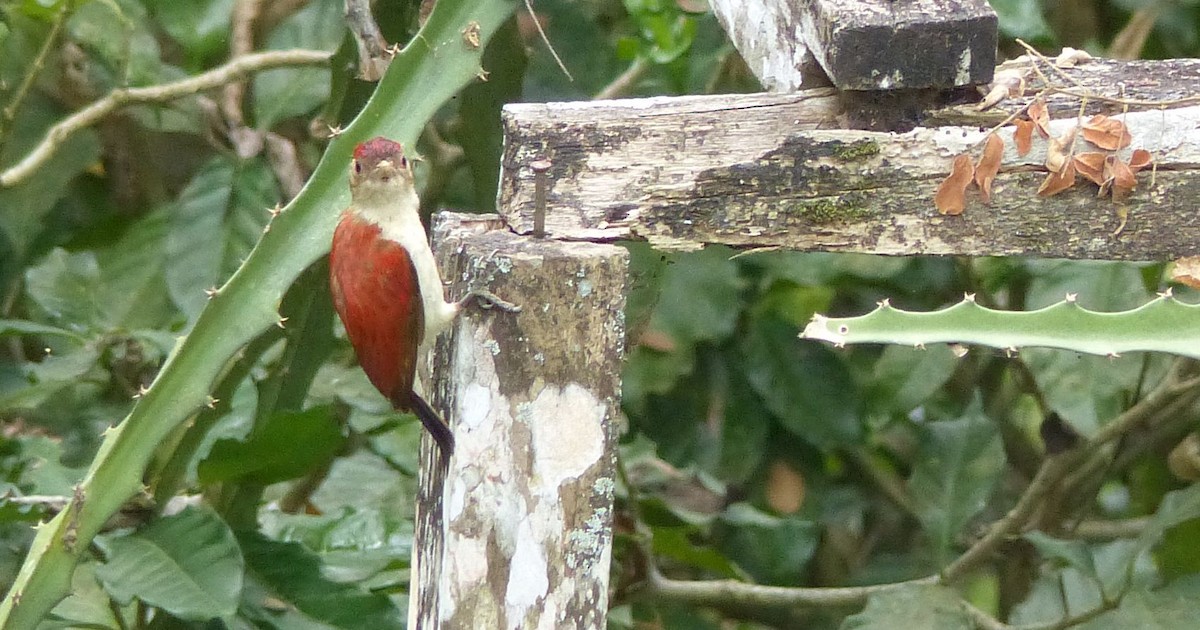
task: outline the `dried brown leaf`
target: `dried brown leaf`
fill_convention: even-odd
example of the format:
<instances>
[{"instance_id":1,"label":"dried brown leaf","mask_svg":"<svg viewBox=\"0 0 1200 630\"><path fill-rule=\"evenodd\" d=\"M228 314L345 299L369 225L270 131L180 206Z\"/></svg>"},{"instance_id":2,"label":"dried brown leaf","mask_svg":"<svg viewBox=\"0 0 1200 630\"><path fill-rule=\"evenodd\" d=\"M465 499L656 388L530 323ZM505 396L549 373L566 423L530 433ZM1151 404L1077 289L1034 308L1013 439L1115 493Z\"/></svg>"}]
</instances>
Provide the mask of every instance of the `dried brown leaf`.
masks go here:
<instances>
[{"instance_id":1,"label":"dried brown leaf","mask_svg":"<svg viewBox=\"0 0 1200 630\"><path fill-rule=\"evenodd\" d=\"M1059 173L1069 164L1069 151L1074 139L1076 132L1076 127L1072 126L1059 137L1050 137L1047 148L1047 156L1045 161L1045 165L1050 172Z\"/></svg>"},{"instance_id":2,"label":"dried brown leaf","mask_svg":"<svg viewBox=\"0 0 1200 630\"><path fill-rule=\"evenodd\" d=\"M1145 167L1150 165L1152 161L1152 157L1149 151L1141 148L1133 150L1129 162L1130 168L1135 172L1139 171Z\"/></svg>"},{"instance_id":3,"label":"dried brown leaf","mask_svg":"<svg viewBox=\"0 0 1200 630\"><path fill-rule=\"evenodd\" d=\"M946 215L960 215L965 209L965 192L967 188L973 181L974 169L971 158L965 154L960 154L954 158L950 174L941 182L935 195L935 206L940 213Z\"/></svg>"},{"instance_id":4,"label":"dried brown leaf","mask_svg":"<svg viewBox=\"0 0 1200 630\"><path fill-rule=\"evenodd\" d=\"M1200 288L1200 256L1193 256L1179 259L1174 262L1171 271L1171 281L1180 283L1193 288Z\"/></svg>"},{"instance_id":5,"label":"dried brown leaf","mask_svg":"<svg viewBox=\"0 0 1200 630\"><path fill-rule=\"evenodd\" d=\"M1060 53L1054 60L1054 65L1061 68L1069 68L1085 62L1094 58L1087 51L1075 49L1070 47L1064 47Z\"/></svg>"},{"instance_id":6,"label":"dried brown leaf","mask_svg":"<svg viewBox=\"0 0 1200 630\"><path fill-rule=\"evenodd\" d=\"M995 73L990 89L981 101L977 107L980 111L986 110L1003 101L1005 98L1019 96L1025 91L1025 70L1010 68Z\"/></svg>"},{"instance_id":7,"label":"dried brown leaf","mask_svg":"<svg viewBox=\"0 0 1200 630\"><path fill-rule=\"evenodd\" d=\"M1117 119L1098 114L1082 124L1083 135L1086 140L1103 149L1110 150L1118 150L1130 145L1132 137L1125 124Z\"/></svg>"},{"instance_id":8,"label":"dried brown leaf","mask_svg":"<svg viewBox=\"0 0 1200 630\"><path fill-rule=\"evenodd\" d=\"M1035 124L1033 121L1026 119L1017 119L1013 121L1016 128L1013 134L1013 138L1018 156L1023 156L1029 153L1032 147L1032 135Z\"/></svg>"},{"instance_id":9,"label":"dried brown leaf","mask_svg":"<svg viewBox=\"0 0 1200 630\"><path fill-rule=\"evenodd\" d=\"M1075 184L1075 168L1073 162L1068 162L1066 167L1060 173L1050 172L1039 188L1037 195L1044 197L1049 197L1057 194L1071 187Z\"/></svg>"},{"instance_id":10,"label":"dried brown leaf","mask_svg":"<svg viewBox=\"0 0 1200 630\"><path fill-rule=\"evenodd\" d=\"M975 167L974 180L980 189L982 198L985 203L990 204L992 184L1001 166L1004 144L998 135L993 133L989 135L985 143L983 151L979 160Z\"/></svg>"},{"instance_id":11,"label":"dried brown leaf","mask_svg":"<svg viewBox=\"0 0 1200 630\"><path fill-rule=\"evenodd\" d=\"M1112 167L1113 180L1112 185L1113 201L1120 201L1127 197L1133 190L1136 186L1136 176L1132 169L1124 162L1119 159L1114 159Z\"/></svg>"},{"instance_id":12,"label":"dried brown leaf","mask_svg":"<svg viewBox=\"0 0 1200 630\"><path fill-rule=\"evenodd\" d=\"M1106 158L1106 154L1098 152L1087 152L1074 156L1074 163L1077 172L1087 179L1099 185L1103 185L1104 181L1104 163Z\"/></svg>"},{"instance_id":13,"label":"dried brown leaf","mask_svg":"<svg viewBox=\"0 0 1200 630\"><path fill-rule=\"evenodd\" d=\"M1117 159L1116 154L1108 154L1105 158L1102 177L1103 181L1099 190L1098 196L1103 197L1109 195L1115 179L1114 164Z\"/></svg>"},{"instance_id":14,"label":"dried brown leaf","mask_svg":"<svg viewBox=\"0 0 1200 630\"><path fill-rule=\"evenodd\" d=\"M1049 127L1049 121L1048 110L1043 100L1039 97L1033 101L1027 110L1027 114L1031 121L1035 124L1040 135L1044 138L1050 138Z\"/></svg>"}]
</instances>

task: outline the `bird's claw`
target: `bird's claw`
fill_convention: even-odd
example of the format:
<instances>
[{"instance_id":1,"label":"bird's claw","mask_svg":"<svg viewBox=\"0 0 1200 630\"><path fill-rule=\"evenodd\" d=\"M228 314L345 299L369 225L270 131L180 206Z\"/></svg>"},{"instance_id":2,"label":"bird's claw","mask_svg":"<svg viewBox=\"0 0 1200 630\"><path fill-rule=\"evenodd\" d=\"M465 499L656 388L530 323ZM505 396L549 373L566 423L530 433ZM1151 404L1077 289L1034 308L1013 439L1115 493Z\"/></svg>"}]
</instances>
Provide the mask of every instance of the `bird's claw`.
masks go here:
<instances>
[{"instance_id":1,"label":"bird's claw","mask_svg":"<svg viewBox=\"0 0 1200 630\"><path fill-rule=\"evenodd\" d=\"M519 313L523 309L518 305L507 301L486 290L471 290L462 301L464 305L474 300L479 307L485 309L497 308L503 311L513 313Z\"/></svg>"}]
</instances>

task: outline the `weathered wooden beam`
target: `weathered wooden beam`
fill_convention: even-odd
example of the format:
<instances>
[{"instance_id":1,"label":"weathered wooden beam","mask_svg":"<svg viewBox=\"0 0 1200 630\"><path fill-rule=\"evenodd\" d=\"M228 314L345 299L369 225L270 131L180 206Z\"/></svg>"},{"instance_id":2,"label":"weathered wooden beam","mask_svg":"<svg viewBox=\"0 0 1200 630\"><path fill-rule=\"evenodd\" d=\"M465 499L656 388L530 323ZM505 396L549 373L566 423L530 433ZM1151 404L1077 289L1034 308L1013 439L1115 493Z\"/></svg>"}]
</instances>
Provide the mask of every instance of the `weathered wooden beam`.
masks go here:
<instances>
[{"instance_id":1,"label":"weathered wooden beam","mask_svg":"<svg viewBox=\"0 0 1200 630\"><path fill-rule=\"evenodd\" d=\"M791 91L801 88L805 61L811 54L835 86L848 91L911 88L945 88L990 82L997 55L998 24L996 15L985 0L711 0L714 12L753 72L769 91Z\"/></svg>"},{"instance_id":2,"label":"weathered wooden beam","mask_svg":"<svg viewBox=\"0 0 1200 630\"><path fill-rule=\"evenodd\" d=\"M1054 257L1141 260L1170 258L1200 253L1200 215L1193 210L1200 191L1200 107L1131 112L1123 116L1133 134L1133 146L1150 150L1157 168L1139 173L1137 190L1120 205L1096 197L1096 186L1084 182L1056 197L1037 197L1047 143L1039 139L1032 153L1018 158L1009 141L990 207L975 198L961 217L939 216L933 205L934 190L949 171L952 156L971 148L1004 111L978 112L972 106L930 113L930 120L954 118L959 124L896 134L829 129L813 120L837 117L837 103L827 91L780 95L740 95L559 104L506 105L500 205L511 227L528 232L536 206L534 160L548 160L546 229L552 238L582 240L644 238L663 248L695 248L711 242L743 247L779 246L792 249L898 254L1028 255ZM1180 86L1162 77L1195 76L1200 60L1139 65L1149 77L1115 86L1110 77L1126 75L1117 62L1099 62L1067 71L1085 89L1143 98L1176 92ZM1057 131L1074 122L1080 100L1059 96L1074 108L1054 106L1071 117L1054 122ZM1015 110L1023 100L1001 106Z\"/></svg>"},{"instance_id":3,"label":"weathered wooden beam","mask_svg":"<svg viewBox=\"0 0 1200 630\"><path fill-rule=\"evenodd\" d=\"M435 224L434 243L443 277L451 282L450 295L463 295L468 287L484 287L523 307L520 313L477 311L460 318L438 344L430 400L453 425L458 446L446 470L434 465L431 439L425 438L414 554L409 628L435 629L518 628L604 628L607 605L616 434L624 335L623 317L627 251L613 245L566 243L517 236L500 227L498 218L442 213Z\"/></svg>"}]
</instances>

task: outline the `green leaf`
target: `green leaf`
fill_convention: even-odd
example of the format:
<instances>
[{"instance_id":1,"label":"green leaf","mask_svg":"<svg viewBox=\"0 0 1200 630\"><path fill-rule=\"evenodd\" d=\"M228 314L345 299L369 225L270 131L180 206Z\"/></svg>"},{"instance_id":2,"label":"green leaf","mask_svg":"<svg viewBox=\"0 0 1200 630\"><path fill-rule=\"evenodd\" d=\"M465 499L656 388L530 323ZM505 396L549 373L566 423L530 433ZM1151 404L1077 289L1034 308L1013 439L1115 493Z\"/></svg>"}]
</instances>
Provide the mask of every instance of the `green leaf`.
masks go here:
<instances>
[{"instance_id":1,"label":"green leaf","mask_svg":"<svg viewBox=\"0 0 1200 630\"><path fill-rule=\"evenodd\" d=\"M116 606L97 580L95 572L98 563L87 561L81 563L72 576L71 594L53 609L47 621L40 626L38 630L94 628L98 630L113 628L127 628L135 624L132 607L121 608Z\"/></svg>"},{"instance_id":2,"label":"green leaf","mask_svg":"<svg viewBox=\"0 0 1200 630\"><path fill-rule=\"evenodd\" d=\"M1103 261L1031 260L1026 264L1033 277L1026 300L1029 311L1061 302L1069 294L1074 294L1076 303L1085 309L1106 312L1112 312L1136 308L1152 297L1142 278L1138 265L1123 262Z\"/></svg>"},{"instance_id":3,"label":"green leaf","mask_svg":"<svg viewBox=\"0 0 1200 630\"><path fill-rule=\"evenodd\" d=\"M822 448L857 443L864 433L858 411L860 401L858 391L850 373L840 357L821 345L796 339L796 327L767 315L752 321L748 333L741 341L741 351L745 360L745 377L762 399L769 410L780 419L784 427L800 438Z\"/></svg>"},{"instance_id":4,"label":"green leaf","mask_svg":"<svg viewBox=\"0 0 1200 630\"><path fill-rule=\"evenodd\" d=\"M1186 630L1196 627L1196 603L1200 597L1200 576L1190 576L1174 582L1164 588L1155 591L1135 590L1122 598L1119 607L1077 627L1083 630L1126 630L1134 628L1153 628L1161 630Z\"/></svg>"},{"instance_id":5,"label":"green leaf","mask_svg":"<svg viewBox=\"0 0 1200 630\"><path fill-rule=\"evenodd\" d=\"M1027 0L991 0L990 4L995 11L999 19L999 29L1009 38L1019 38L1029 41L1056 41L1053 32L1042 14L1043 3L1037 2L1031 2Z\"/></svg>"},{"instance_id":6,"label":"green leaf","mask_svg":"<svg viewBox=\"0 0 1200 630\"><path fill-rule=\"evenodd\" d=\"M372 453L360 451L349 456L336 459L321 486L311 497L312 504L322 512L333 512L346 508L373 508L388 512L411 513L416 492L416 479L400 474L383 460Z\"/></svg>"},{"instance_id":7,"label":"green leaf","mask_svg":"<svg viewBox=\"0 0 1200 630\"><path fill-rule=\"evenodd\" d=\"M1050 410L1056 412L1077 431L1084 436L1092 436L1100 426L1114 418L1125 409L1131 393L1137 385L1147 361L1146 355L1135 353L1112 358L1040 348L1031 348L1022 352L1022 358L1026 360Z\"/></svg>"},{"instance_id":8,"label":"green leaf","mask_svg":"<svg viewBox=\"0 0 1200 630\"><path fill-rule=\"evenodd\" d=\"M691 347L669 351L662 351L639 345L632 348L622 371L622 404L634 414L644 414L648 396L665 394L671 391L682 378L692 373L695 368L695 353Z\"/></svg>"},{"instance_id":9,"label":"green leaf","mask_svg":"<svg viewBox=\"0 0 1200 630\"><path fill-rule=\"evenodd\" d=\"M40 407L48 402L54 402L64 393L87 385L89 380L98 381L103 377L92 374L93 370L99 372L98 363L100 355L94 344L88 344L70 350L57 352L44 358L39 362L28 363L22 366L28 385L7 391L0 390L0 409L31 409Z\"/></svg>"},{"instance_id":10,"label":"green leaf","mask_svg":"<svg viewBox=\"0 0 1200 630\"><path fill-rule=\"evenodd\" d=\"M18 484L27 494L54 496L71 496L74 487L85 475L86 469L71 467L62 463L63 449L60 441L46 436L33 435L16 437L15 441L19 444L21 457L27 464L21 472Z\"/></svg>"},{"instance_id":11,"label":"green leaf","mask_svg":"<svg viewBox=\"0 0 1200 630\"><path fill-rule=\"evenodd\" d=\"M38 318L58 323L78 333L93 333L134 328L150 328L163 325L174 313L166 299L162 273L167 214L157 211L132 224L115 243L101 250L70 253L60 248L53 249L41 262L25 271L26 293Z\"/></svg>"},{"instance_id":12,"label":"green leaf","mask_svg":"<svg viewBox=\"0 0 1200 630\"><path fill-rule=\"evenodd\" d=\"M901 273L912 260L906 257L859 254L836 254L821 252L803 252L783 251L748 254L739 259L763 268L766 277L774 279L786 279L801 285L829 285L850 278L877 281L882 281Z\"/></svg>"},{"instance_id":13,"label":"green leaf","mask_svg":"<svg viewBox=\"0 0 1200 630\"><path fill-rule=\"evenodd\" d=\"M133 222L114 243L96 252L98 265L101 271L102 285L96 288L96 298L106 327L124 330L133 329L150 329L165 326L178 316L167 294L164 273L167 234L172 220L168 208L163 207Z\"/></svg>"},{"instance_id":14,"label":"green leaf","mask_svg":"<svg viewBox=\"0 0 1200 630\"><path fill-rule=\"evenodd\" d=\"M407 568L411 557L414 526L410 514L400 514L372 508L365 509L346 506L336 513L320 515L303 514L263 513L260 519L262 533L281 542L298 542L319 555L324 565L323 575L340 582L361 582L375 577L382 571L392 568Z\"/></svg>"},{"instance_id":15,"label":"green leaf","mask_svg":"<svg viewBox=\"0 0 1200 630\"><path fill-rule=\"evenodd\" d=\"M175 515L157 519L139 531L126 535L100 535L95 539L108 560L95 571L105 588L119 603L128 604L136 598L184 620L201 621L232 615L236 610L242 588L244 564L242 554L232 533L221 519L208 510L189 508Z\"/></svg>"},{"instance_id":16,"label":"green leaf","mask_svg":"<svg viewBox=\"0 0 1200 630\"><path fill-rule=\"evenodd\" d=\"M302 619L323 623L336 628L369 630L402 627L403 622L400 613L386 596L365 592L353 586L330 581L323 576L321 564L317 557L298 543L283 543L270 540L254 532L246 532L239 536L247 566L248 594L260 593L254 600L243 600L243 612L252 619L270 621L283 610L290 609ZM276 603L269 607L264 605L264 597L269 597Z\"/></svg>"},{"instance_id":17,"label":"green leaf","mask_svg":"<svg viewBox=\"0 0 1200 630\"><path fill-rule=\"evenodd\" d=\"M889 344L874 365L873 377L868 389L870 405L881 413L907 413L928 399L950 378L957 366L957 359L947 345L937 345L919 349Z\"/></svg>"},{"instance_id":18,"label":"green leaf","mask_svg":"<svg viewBox=\"0 0 1200 630\"><path fill-rule=\"evenodd\" d=\"M724 339L732 334L741 309L741 292L743 285L736 262L729 259L733 252L723 247L709 247L701 251L671 256L662 281L661 293L650 323L649 329L665 332L680 343L687 344Z\"/></svg>"},{"instance_id":19,"label":"green leaf","mask_svg":"<svg viewBox=\"0 0 1200 630\"><path fill-rule=\"evenodd\" d=\"M7 234L17 260L24 260L27 256L39 254L41 250L30 251L30 247L38 241L37 237L45 228L44 218L66 194L71 180L98 159L100 146L95 133L89 129L68 136L50 158L25 181L10 188L0 188L0 230ZM4 129L9 134L0 152L0 167L9 167L26 154L45 134L48 128L64 115L56 104L36 90L27 97L23 107L18 110L16 119Z\"/></svg>"},{"instance_id":20,"label":"green leaf","mask_svg":"<svg viewBox=\"0 0 1200 630\"><path fill-rule=\"evenodd\" d=\"M41 335L65 337L77 341L82 341L83 337L71 331L55 326L24 320L0 319L0 336L14 336Z\"/></svg>"},{"instance_id":21,"label":"green leaf","mask_svg":"<svg viewBox=\"0 0 1200 630\"><path fill-rule=\"evenodd\" d=\"M864 610L845 619L841 626L841 630L926 630L935 628L939 630L971 630L976 627L964 609L960 600L953 590L943 586L925 585L902 586L870 596Z\"/></svg>"},{"instance_id":22,"label":"green leaf","mask_svg":"<svg viewBox=\"0 0 1200 630\"><path fill-rule=\"evenodd\" d=\"M69 253L61 248L56 248L43 260L26 271L25 278L27 296L38 310L39 317L57 323L78 333L84 333L107 328L101 313L97 290L101 282L100 270L94 252Z\"/></svg>"},{"instance_id":23,"label":"green leaf","mask_svg":"<svg viewBox=\"0 0 1200 630\"><path fill-rule=\"evenodd\" d=\"M909 489L922 524L932 540L939 564L943 564L950 554L954 541L968 521L984 507L1005 465L1005 453L995 425L983 414L979 404L975 402L960 419L929 422L921 427L922 438L916 466L909 480Z\"/></svg>"},{"instance_id":24,"label":"green leaf","mask_svg":"<svg viewBox=\"0 0 1200 630\"><path fill-rule=\"evenodd\" d=\"M218 441L198 467L198 477L203 484L247 479L264 485L297 477L331 459L341 447L345 439L330 407L316 407L302 412L281 412L274 414L245 441L227 439Z\"/></svg>"},{"instance_id":25,"label":"green leaf","mask_svg":"<svg viewBox=\"0 0 1200 630\"><path fill-rule=\"evenodd\" d=\"M284 68L263 72L255 77L253 107L255 124L258 129L271 129L280 121L290 117L306 115L318 108L329 98L330 71L322 68ZM334 52L341 41L345 30L343 13L344 3L339 0L314 0L278 25L268 38L266 48L274 50L301 48Z\"/></svg>"},{"instance_id":26,"label":"green leaf","mask_svg":"<svg viewBox=\"0 0 1200 630\"><path fill-rule=\"evenodd\" d=\"M131 0L110 0L105 2L87 2L80 4L68 21L67 28L72 40L93 54L92 58L103 64L103 71L95 65L87 65L96 84L92 88L149 85L162 78L161 50L147 21L146 9L139 3ZM195 3L174 3L185 6ZM108 76L94 76L102 73Z\"/></svg>"},{"instance_id":27,"label":"green leaf","mask_svg":"<svg viewBox=\"0 0 1200 630\"><path fill-rule=\"evenodd\" d=\"M181 194L176 204L173 220L166 244L167 254L166 280L171 297L192 320L208 301L207 290L220 286L242 262L257 241L270 216L268 211L279 199L270 170L259 159L239 163L223 157L216 157L200 170Z\"/></svg>"},{"instance_id":28,"label":"green leaf","mask_svg":"<svg viewBox=\"0 0 1200 630\"><path fill-rule=\"evenodd\" d=\"M1063 540L1052 537L1040 531L1030 531L1024 536L1039 552L1044 558L1056 560L1074 568L1084 575L1098 580L1094 557L1088 544L1080 540Z\"/></svg>"},{"instance_id":29,"label":"green leaf","mask_svg":"<svg viewBox=\"0 0 1200 630\"><path fill-rule=\"evenodd\" d=\"M769 450L769 440L773 423L771 416L751 386L738 374L731 374L728 394L721 426L720 452L718 471L720 478L731 483L740 483L750 481L758 469L763 458Z\"/></svg>"},{"instance_id":30,"label":"green leaf","mask_svg":"<svg viewBox=\"0 0 1200 630\"><path fill-rule=\"evenodd\" d=\"M745 577L726 555L710 547L698 545L693 541L694 528L686 526L663 526L652 528L653 538L653 551L655 555L673 560L682 564L704 570L718 576L733 579L741 579Z\"/></svg>"},{"instance_id":31,"label":"green leaf","mask_svg":"<svg viewBox=\"0 0 1200 630\"><path fill-rule=\"evenodd\" d=\"M183 3L173 0L144 0L161 25L182 48L192 68L197 69L206 62L224 53L228 44L231 17L236 0L191 0Z\"/></svg>"},{"instance_id":32,"label":"green leaf","mask_svg":"<svg viewBox=\"0 0 1200 630\"><path fill-rule=\"evenodd\" d=\"M746 503L736 503L728 507L719 521L726 526L720 536L720 547L730 559L753 576L756 582L777 585L796 585L801 582L819 542L822 528L815 523L793 517L777 517L761 511Z\"/></svg>"}]
</instances>

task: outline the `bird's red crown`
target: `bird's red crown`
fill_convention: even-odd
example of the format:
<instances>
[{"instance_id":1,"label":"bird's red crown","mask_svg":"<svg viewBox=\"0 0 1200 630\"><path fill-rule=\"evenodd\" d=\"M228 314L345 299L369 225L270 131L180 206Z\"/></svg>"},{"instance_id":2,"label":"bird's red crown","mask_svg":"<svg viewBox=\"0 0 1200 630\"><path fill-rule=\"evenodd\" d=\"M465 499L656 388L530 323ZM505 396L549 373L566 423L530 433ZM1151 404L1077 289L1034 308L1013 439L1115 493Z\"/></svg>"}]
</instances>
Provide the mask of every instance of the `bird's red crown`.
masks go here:
<instances>
[{"instance_id":1,"label":"bird's red crown","mask_svg":"<svg viewBox=\"0 0 1200 630\"><path fill-rule=\"evenodd\" d=\"M401 157L400 165L404 164L404 153L402 145L384 137L377 137L357 145L353 154L354 159L365 166L371 167L386 159L392 159L397 156Z\"/></svg>"}]
</instances>

